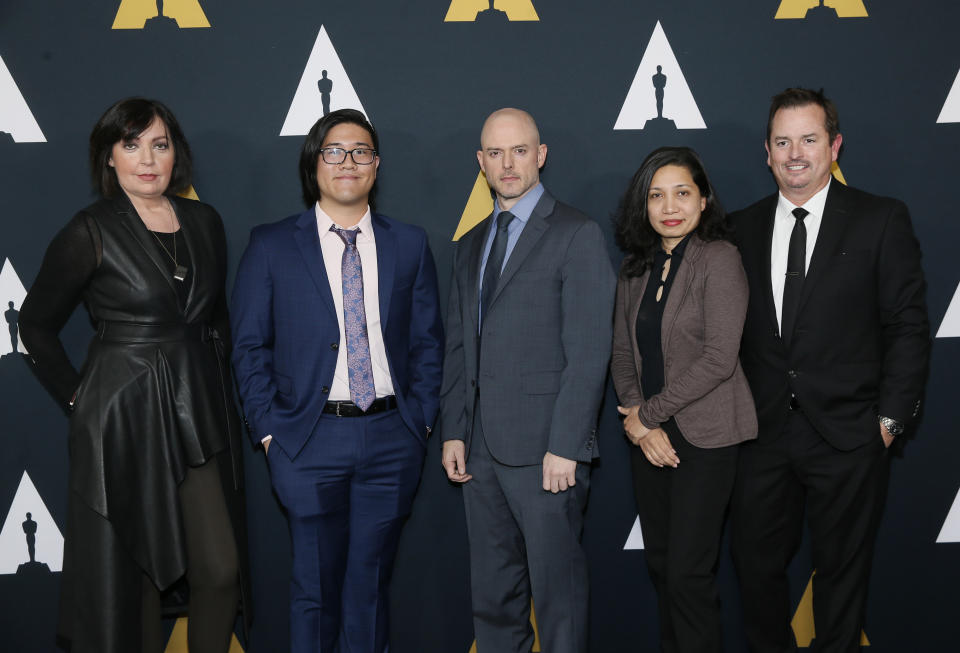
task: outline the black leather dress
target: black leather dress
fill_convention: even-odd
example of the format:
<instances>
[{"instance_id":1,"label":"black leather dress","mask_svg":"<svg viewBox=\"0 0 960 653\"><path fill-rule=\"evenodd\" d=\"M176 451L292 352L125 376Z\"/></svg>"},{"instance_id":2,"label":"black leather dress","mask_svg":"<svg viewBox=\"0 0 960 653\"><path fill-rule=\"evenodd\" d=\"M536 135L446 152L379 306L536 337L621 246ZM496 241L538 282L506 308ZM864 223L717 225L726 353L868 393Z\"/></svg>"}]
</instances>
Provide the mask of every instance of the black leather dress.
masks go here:
<instances>
[{"instance_id":1,"label":"black leather dress","mask_svg":"<svg viewBox=\"0 0 960 653\"><path fill-rule=\"evenodd\" d=\"M184 281L174 280L168 257L125 197L97 202L81 211L50 246L37 280L23 304L20 317L21 333L38 374L57 399L70 406L70 496L62 582L60 635L82 640L101 651L121 650L132 638L122 604L138 586L141 569L161 591L170 588L186 572L187 564L177 489L188 468L218 457L221 479L234 528L244 579L246 566L240 433L228 367L228 322L224 292L226 260L225 239L221 219L211 207L195 201L172 197L189 257L189 273ZM67 360L56 334L81 297L96 330L79 376ZM76 243L86 229L90 250ZM60 275L55 294L49 289Z\"/></svg>"}]
</instances>

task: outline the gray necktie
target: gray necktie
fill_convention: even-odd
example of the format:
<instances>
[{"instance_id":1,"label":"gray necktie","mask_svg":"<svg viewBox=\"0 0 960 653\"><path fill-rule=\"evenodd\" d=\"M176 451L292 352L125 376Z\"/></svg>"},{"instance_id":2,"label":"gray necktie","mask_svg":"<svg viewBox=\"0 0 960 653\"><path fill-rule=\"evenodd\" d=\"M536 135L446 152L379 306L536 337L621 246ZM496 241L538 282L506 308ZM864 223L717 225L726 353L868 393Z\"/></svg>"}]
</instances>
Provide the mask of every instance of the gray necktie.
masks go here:
<instances>
[{"instance_id":1,"label":"gray necktie","mask_svg":"<svg viewBox=\"0 0 960 653\"><path fill-rule=\"evenodd\" d=\"M481 289L481 309L480 320L484 319L497 287L504 261L508 239L508 226L515 217L510 211L502 211L497 218L497 228L484 271Z\"/></svg>"}]
</instances>

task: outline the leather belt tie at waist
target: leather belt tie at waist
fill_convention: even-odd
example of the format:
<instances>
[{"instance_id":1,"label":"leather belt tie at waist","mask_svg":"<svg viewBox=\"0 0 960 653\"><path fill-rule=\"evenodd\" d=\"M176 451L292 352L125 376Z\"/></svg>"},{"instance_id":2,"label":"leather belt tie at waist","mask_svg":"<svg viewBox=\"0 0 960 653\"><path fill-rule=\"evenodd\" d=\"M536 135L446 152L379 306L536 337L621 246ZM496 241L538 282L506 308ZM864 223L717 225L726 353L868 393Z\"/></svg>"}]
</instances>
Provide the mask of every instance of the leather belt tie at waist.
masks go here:
<instances>
[{"instance_id":1,"label":"leather belt tie at waist","mask_svg":"<svg viewBox=\"0 0 960 653\"><path fill-rule=\"evenodd\" d=\"M387 396L375 400L365 412L358 406L351 401L327 401L322 412L325 414L331 414L340 417L359 417L387 411L396 408L397 404L395 396Z\"/></svg>"},{"instance_id":2,"label":"leather belt tie at waist","mask_svg":"<svg viewBox=\"0 0 960 653\"><path fill-rule=\"evenodd\" d=\"M97 337L103 341L125 343L141 343L187 341L202 341L219 340L219 335L215 329L204 324L182 324L172 323L146 324L126 322L106 321L99 323Z\"/></svg>"}]
</instances>

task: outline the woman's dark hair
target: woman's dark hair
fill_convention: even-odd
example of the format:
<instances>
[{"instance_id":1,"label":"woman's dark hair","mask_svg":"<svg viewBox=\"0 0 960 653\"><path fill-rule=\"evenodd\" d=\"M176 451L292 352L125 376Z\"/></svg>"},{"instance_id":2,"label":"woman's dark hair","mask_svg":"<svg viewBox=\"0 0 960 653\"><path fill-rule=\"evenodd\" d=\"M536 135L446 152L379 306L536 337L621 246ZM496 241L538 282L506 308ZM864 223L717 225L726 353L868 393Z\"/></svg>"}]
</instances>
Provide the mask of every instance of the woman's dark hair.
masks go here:
<instances>
[{"instance_id":1,"label":"woman's dark hair","mask_svg":"<svg viewBox=\"0 0 960 653\"><path fill-rule=\"evenodd\" d=\"M729 224L707 176L702 160L695 151L687 147L662 147L651 152L634 175L626 192L621 200L614 222L615 243L627 255L621 272L626 276L640 276L652 263L654 254L661 246L661 237L651 225L647 210L647 199L651 182L656 172L664 166L673 165L682 167L688 170L702 197L706 199L706 204L695 232L703 241L729 240L731 232Z\"/></svg>"},{"instance_id":2,"label":"woman's dark hair","mask_svg":"<svg viewBox=\"0 0 960 653\"><path fill-rule=\"evenodd\" d=\"M308 208L314 205L320 198L320 191L317 180L317 169L318 163L326 136L331 129L339 124L348 123L358 125L370 134L373 149L379 152L379 142L377 133L373 126L361 112L354 109L340 109L327 114L315 123L308 134L302 148L300 159L299 168L303 199ZM368 203L373 207L376 188L376 181L369 194Z\"/></svg>"},{"instance_id":3,"label":"woman's dark hair","mask_svg":"<svg viewBox=\"0 0 960 653\"><path fill-rule=\"evenodd\" d=\"M91 132L89 153L90 167L94 189L104 198L116 197L121 191L114 168L109 165L113 147L116 143L132 141L145 131L156 118L164 123L174 151L174 165L169 183L164 195L176 195L188 189L192 182L192 160L191 151L177 120L169 109L158 101L137 97L120 100L105 111Z\"/></svg>"}]
</instances>

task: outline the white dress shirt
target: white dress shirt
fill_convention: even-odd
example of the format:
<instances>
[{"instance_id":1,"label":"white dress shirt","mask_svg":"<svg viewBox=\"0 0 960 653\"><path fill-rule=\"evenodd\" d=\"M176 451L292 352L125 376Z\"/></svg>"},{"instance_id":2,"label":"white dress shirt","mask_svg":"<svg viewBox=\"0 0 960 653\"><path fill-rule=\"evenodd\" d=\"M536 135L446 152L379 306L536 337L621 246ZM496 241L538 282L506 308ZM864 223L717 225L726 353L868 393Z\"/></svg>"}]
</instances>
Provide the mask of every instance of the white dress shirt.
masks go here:
<instances>
[{"instance_id":1,"label":"white dress shirt","mask_svg":"<svg viewBox=\"0 0 960 653\"><path fill-rule=\"evenodd\" d=\"M365 214L356 227L360 230L355 242L360 256L362 268L365 311L375 389L378 398L395 394L390 373L381 327L378 288L378 264L371 212L368 206ZM350 401L346 340L344 326L341 266L345 244L340 237L329 229L336 224L317 204L316 209L318 232L324 263L336 309L340 333L340 344L334 376L330 389L329 401Z\"/></svg>"},{"instance_id":2,"label":"white dress shirt","mask_svg":"<svg viewBox=\"0 0 960 653\"><path fill-rule=\"evenodd\" d=\"M782 328L782 309L788 253L790 239L796 220L791 212L797 207L780 193L775 216L771 249L771 280L778 326ZM830 179L826 186L809 199L803 206L810 213L803 219L806 230L806 257L804 271L808 270L821 224L827 195L832 179Z\"/></svg>"}]
</instances>

